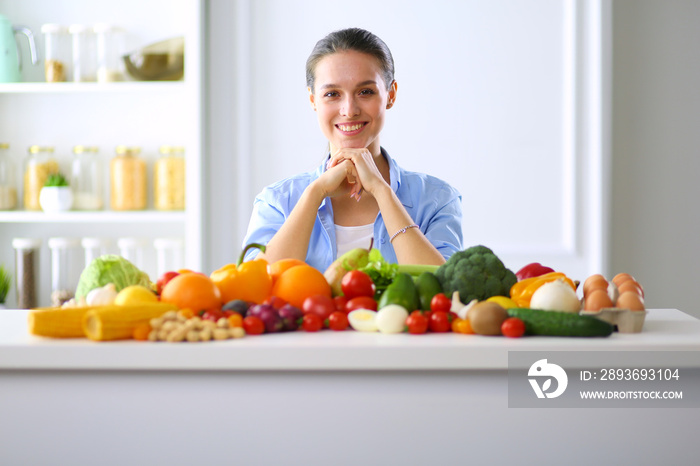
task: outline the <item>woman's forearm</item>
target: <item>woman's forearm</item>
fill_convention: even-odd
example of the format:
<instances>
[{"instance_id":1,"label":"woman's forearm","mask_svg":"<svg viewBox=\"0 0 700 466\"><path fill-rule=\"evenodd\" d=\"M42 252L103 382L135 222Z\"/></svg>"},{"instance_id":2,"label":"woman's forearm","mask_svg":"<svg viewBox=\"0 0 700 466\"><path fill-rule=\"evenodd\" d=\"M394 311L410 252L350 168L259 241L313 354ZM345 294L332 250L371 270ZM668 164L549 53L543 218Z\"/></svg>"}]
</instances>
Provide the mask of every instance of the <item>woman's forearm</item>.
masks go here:
<instances>
[{"instance_id":1,"label":"woman's forearm","mask_svg":"<svg viewBox=\"0 0 700 466\"><path fill-rule=\"evenodd\" d=\"M392 242L399 264L417 264L442 265L446 260L418 228L409 228L395 237ZM414 221L405 209L396 195L388 185L386 189L375 195L388 233L390 237L403 228L414 223Z\"/></svg>"},{"instance_id":2,"label":"woman's forearm","mask_svg":"<svg viewBox=\"0 0 700 466\"><path fill-rule=\"evenodd\" d=\"M295 258L301 260L306 260L309 242L319 207L324 197L322 192L314 182L307 187L287 219L276 234L268 242L265 253L261 253L257 257L266 259L269 263L286 258Z\"/></svg>"}]
</instances>

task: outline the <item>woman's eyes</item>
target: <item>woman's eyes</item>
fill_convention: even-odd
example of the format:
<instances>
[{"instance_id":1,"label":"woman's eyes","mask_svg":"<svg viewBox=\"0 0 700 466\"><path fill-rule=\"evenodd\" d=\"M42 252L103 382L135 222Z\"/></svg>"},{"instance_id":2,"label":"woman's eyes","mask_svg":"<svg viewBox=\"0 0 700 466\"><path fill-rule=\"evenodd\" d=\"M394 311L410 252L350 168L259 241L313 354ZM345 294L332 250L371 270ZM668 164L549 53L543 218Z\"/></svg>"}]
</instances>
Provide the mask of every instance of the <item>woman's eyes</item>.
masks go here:
<instances>
[{"instance_id":1,"label":"woman's eyes","mask_svg":"<svg viewBox=\"0 0 700 466\"><path fill-rule=\"evenodd\" d=\"M335 91L329 91L324 94L324 97L330 98L334 97L338 97L340 95L339 92ZM375 94L375 91L371 89L363 89L357 94L362 95L371 95Z\"/></svg>"}]
</instances>

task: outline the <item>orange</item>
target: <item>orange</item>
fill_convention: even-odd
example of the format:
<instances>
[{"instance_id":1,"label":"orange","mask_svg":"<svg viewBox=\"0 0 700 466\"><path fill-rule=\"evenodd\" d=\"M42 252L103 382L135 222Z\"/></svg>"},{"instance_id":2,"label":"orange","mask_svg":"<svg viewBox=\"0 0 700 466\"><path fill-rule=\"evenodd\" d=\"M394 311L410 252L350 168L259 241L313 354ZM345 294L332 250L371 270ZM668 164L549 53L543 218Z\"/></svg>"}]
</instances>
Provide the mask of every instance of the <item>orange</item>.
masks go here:
<instances>
[{"instance_id":1,"label":"orange","mask_svg":"<svg viewBox=\"0 0 700 466\"><path fill-rule=\"evenodd\" d=\"M273 284L272 295L280 298L301 309L304 301L307 297L319 294L331 297L331 288L324 276L322 272L309 265L305 264L293 266L281 273L274 285Z\"/></svg>"},{"instance_id":2,"label":"orange","mask_svg":"<svg viewBox=\"0 0 700 466\"><path fill-rule=\"evenodd\" d=\"M273 284L275 283L281 274L290 268L294 266L301 265L307 265L304 261L297 259L289 258L284 259L271 263L269 266L268 272L272 279Z\"/></svg>"},{"instance_id":3,"label":"orange","mask_svg":"<svg viewBox=\"0 0 700 466\"><path fill-rule=\"evenodd\" d=\"M196 312L204 309L221 308L221 296L219 290L210 278L205 275L198 273L185 273L177 276L172 279L166 284L161 293L161 301L176 305L180 309L191 309Z\"/></svg>"}]
</instances>

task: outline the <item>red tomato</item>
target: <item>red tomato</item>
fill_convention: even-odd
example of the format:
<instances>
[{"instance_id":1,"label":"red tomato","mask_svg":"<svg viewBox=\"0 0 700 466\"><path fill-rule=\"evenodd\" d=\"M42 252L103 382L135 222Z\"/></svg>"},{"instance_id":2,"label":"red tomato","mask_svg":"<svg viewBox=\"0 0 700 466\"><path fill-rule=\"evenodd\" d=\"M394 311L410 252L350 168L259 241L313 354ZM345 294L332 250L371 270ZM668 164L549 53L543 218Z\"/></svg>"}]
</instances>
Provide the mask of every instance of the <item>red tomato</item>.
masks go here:
<instances>
[{"instance_id":1,"label":"red tomato","mask_svg":"<svg viewBox=\"0 0 700 466\"><path fill-rule=\"evenodd\" d=\"M304 315L302 322L302 329L308 332L315 332L321 330L323 326L323 321L319 315L314 313L308 313Z\"/></svg>"},{"instance_id":2,"label":"red tomato","mask_svg":"<svg viewBox=\"0 0 700 466\"><path fill-rule=\"evenodd\" d=\"M261 319L255 316L248 316L243 319L243 328L247 334L252 335L258 335L263 333L265 329L265 325Z\"/></svg>"},{"instance_id":3,"label":"red tomato","mask_svg":"<svg viewBox=\"0 0 700 466\"><path fill-rule=\"evenodd\" d=\"M423 334L427 332L428 326L428 318L419 311L415 311L410 314L406 320L406 325L410 334Z\"/></svg>"},{"instance_id":4,"label":"red tomato","mask_svg":"<svg viewBox=\"0 0 700 466\"><path fill-rule=\"evenodd\" d=\"M502 334L507 337L514 338L518 338L523 336L525 332L525 323L520 319L516 317L510 317L505 320L502 324L501 329Z\"/></svg>"},{"instance_id":5,"label":"red tomato","mask_svg":"<svg viewBox=\"0 0 700 466\"><path fill-rule=\"evenodd\" d=\"M333 298L336 306L336 310L339 311L343 312L347 312L346 307L346 305L349 300L346 296L338 296Z\"/></svg>"},{"instance_id":6,"label":"red tomato","mask_svg":"<svg viewBox=\"0 0 700 466\"><path fill-rule=\"evenodd\" d=\"M170 271L163 273L163 275L157 280L156 285L156 291L158 295L160 295L164 286L172 279L177 276L179 275L179 273L175 271Z\"/></svg>"},{"instance_id":7,"label":"red tomato","mask_svg":"<svg viewBox=\"0 0 700 466\"><path fill-rule=\"evenodd\" d=\"M346 312L338 311L334 311L329 317L329 329L336 331L342 331L346 330L349 324Z\"/></svg>"},{"instance_id":8,"label":"red tomato","mask_svg":"<svg viewBox=\"0 0 700 466\"><path fill-rule=\"evenodd\" d=\"M209 320L215 322L217 322L220 318L224 317L224 312L219 309L211 308L213 309L208 309L204 311L201 318L204 320Z\"/></svg>"},{"instance_id":9,"label":"red tomato","mask_svg":"<svg viewBox=\"0 0 700 466\"><path fill-rule=\"evenodd\" d=\"M372 297L366 296L360 296L351 299L346 303L345 311L348 313L356 309L367 309L375 311L377 310L377 302Z\"/></svg>"},{"instance_id":10,"label":"red tomato","mask_svg":"<svg viewBox=\"0 0 700 466\"><path fill-rule=\"evenodd\" d=\"M444 312L450 311L452 304L451 300L443 293L437 293L432 299L430 305L430 310L433 311L446 311Z\"/></svg>"},{"instance_id":11,"label":"red tomato","mask_svg":"<svg viewBox=\"0 0 700 466\"><path fill-rule=\"evenodd\" d=\"M336 311L336 306L335 301L331 297L324 295L315 295L308 297L303 301L302 311L305 315L311 313L316 314L320 317L322 322L328 318L332 312Z\"/></svg>"},{"instance_id":12,"label":"red tomato","mask_svg":"<svg viewBox=\"0 0 700 466\"><path fill-rule=\"evenodd\" d=\"M344 275L341 282L341 288L344 295L350 299L360 296L364 296L373 297L375 293L375 286L369 275L364 272L357 270L351 270Z\"/></svg>"},{"instance_id":13,"label":"red tomato","mask_svg":"<svg viewBox=\"0 0 700 466\"><path fill-rule=\"evenodd\" d=\"M429 323L429 327L430 331L435 332L447 332L451 330L451 325L450 318L447 312L443 311L433 311L430 317Z\"/></svg>"}]
</instances>

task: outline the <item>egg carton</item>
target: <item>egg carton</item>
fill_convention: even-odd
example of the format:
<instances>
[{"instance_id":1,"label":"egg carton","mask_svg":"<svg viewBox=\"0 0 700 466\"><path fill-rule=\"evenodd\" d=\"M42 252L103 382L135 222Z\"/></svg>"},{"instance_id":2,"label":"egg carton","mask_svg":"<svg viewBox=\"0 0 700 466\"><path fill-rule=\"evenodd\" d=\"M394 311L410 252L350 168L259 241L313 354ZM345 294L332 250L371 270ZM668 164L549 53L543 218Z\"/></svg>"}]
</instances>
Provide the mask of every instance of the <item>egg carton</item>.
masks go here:
<instances>
[{"instance_id":1,"label":"egg carton","mask_svg":"<svg viewBox=\"0 0 700 466\"><path fill-rule=\"evenodd\" d=\"M643 327L646 315L649 311L633 311L629 309L615 308L604 308L598 311L580 311L580 315L587 315L592 316L609 323L615 326L615 330L621 333L640 333Z\"/></svg>"}]
</instances>

